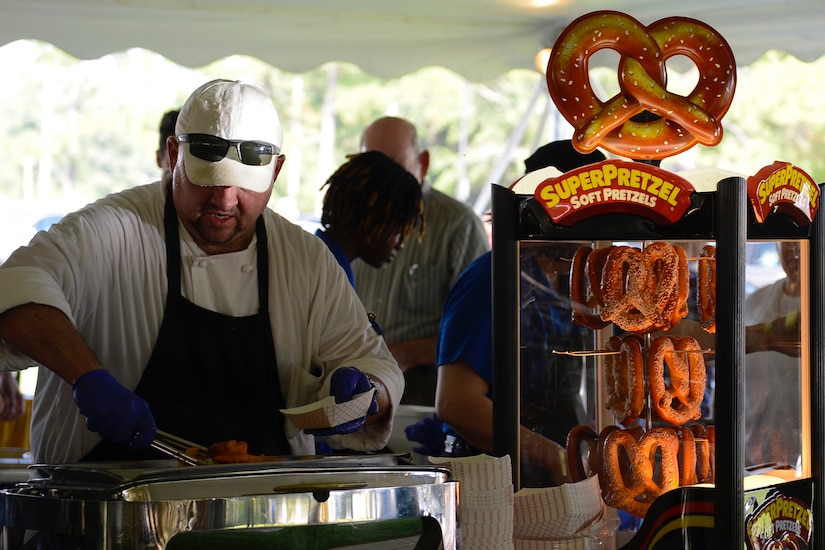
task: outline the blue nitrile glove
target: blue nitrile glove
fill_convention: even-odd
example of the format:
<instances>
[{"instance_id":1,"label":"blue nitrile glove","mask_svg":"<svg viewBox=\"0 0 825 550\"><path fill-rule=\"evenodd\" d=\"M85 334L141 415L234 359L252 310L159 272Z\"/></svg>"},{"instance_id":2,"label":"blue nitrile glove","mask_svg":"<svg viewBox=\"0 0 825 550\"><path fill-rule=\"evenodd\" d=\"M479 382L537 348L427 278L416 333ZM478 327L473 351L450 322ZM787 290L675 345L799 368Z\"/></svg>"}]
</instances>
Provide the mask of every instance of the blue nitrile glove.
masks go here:
<instances>
[{"instance_id":1,"label":"blue nitrile glove","mask_svg":"<svg viewBox=\"0 0 825 550\"><path fill-rule=\"evenodd\" d=\"M84 373L74 383L74 398L79 410L86 418L87 427L104 438L117 443L126 444L133 450L139 450L148 447L154 439L156 432L156 424L148 404L141 398L121 385L107 370L99 369Z\"/></svg>"},{"instance_id":2,"label":"blue nitrile glove","mask_svg":"<svg viewBox=\"0 0 825 550\"><path fill-rule=\"evenodd\" d=\"M414 424L406 427L404 431L407 439L410 441L421 443L421 446L413 448L414 451L424 456L442 456L444 453L445 434L443 428L444 426L435 413L429 417L425 417Z\"/></svg>"},{"instance_id":3,"label":"blue nitrile glove","mask_svg":"<svg viewBox=\"0 0 825 550\"><path fill-rule=\"evenodd\" d=\"M330 395L335 397L336 405L350 400L356 395L370 391L373 387L369 377L355 367L338 368L332 375L330 382ZM366 416L336 426L314 430L305 430L305 433L316 435L341 435L359 431L366 421ZM373 415L377 413L379 408L376 394L374 394L367 415Z\"/></svg>"}]
</instances>

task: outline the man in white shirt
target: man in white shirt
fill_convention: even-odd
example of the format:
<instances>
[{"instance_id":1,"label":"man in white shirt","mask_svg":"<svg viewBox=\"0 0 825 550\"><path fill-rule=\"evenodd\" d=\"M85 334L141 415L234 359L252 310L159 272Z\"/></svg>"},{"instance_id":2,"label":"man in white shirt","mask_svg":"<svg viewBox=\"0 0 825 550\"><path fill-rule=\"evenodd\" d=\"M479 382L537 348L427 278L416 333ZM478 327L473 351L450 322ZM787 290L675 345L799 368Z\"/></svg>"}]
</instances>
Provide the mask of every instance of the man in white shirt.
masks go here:
<instances>
[{"instance_id":1,"label":"man in white shirt","mask_svg":"<svg viewBox=\"0 0 825 550\"><path fill-rule=\"evenodd\" d=\"M745 359L745 464L748 468L770 465L777 468L796 468L799 464L802 451L801 433L802 403L799 313L801 309L800 246L798 241L781 241L777 246L780 262L786 276L753 292L746 300L745 323L765 339L762 345L749 345Z\"/></svg>"},{"instance_id":2,"label":"man in white shirt","mask_svg":"<svg viewBox=\"0 0 825 550\"><path fill-rule=\"evenodd\" d=\"M332 394L340 403L375 386L378 392L367 416L323 432L331 446L367 451L384 448L391 432L393 412L403 392L403 376L380 336L373 329L363 306L324 243L265 207L285 158L280 152L283 130L270 96L245 83L217 80L198 87L181 109L174 135L167 142L171 168L162 181L112 194L66 217L13 254L0 269L0 368L5 371L41 365L34 401L31 439L36 462L151 458L149 446L157 428L205 444L232 439L247 441L252 454L314 454L314 438L285 419L279 409L308 404Z\"/></svg>"},{"instance_id":3,"label":"man in white shirt","mask_svg":"<svg viewBox=\"0 0 825 550\"><path fill-rule=\"evenodd\" d=\"M446 296L462 271L475 259L489 249L488 238L481 220L468 205L432 188L426 181L430 153L420 145L415 126L407 120L395 117L383 117L370 124L362 133L361 151L376 150L388 155L414 175L423 186L425 233L421 239L410 238L392 264L376 270L357 259L353 264L358 293L367 309L374 312L390 349L405 375L406 387L402 403L434 406L436 377L436 337Z\"/></svg>"}]
</instances>

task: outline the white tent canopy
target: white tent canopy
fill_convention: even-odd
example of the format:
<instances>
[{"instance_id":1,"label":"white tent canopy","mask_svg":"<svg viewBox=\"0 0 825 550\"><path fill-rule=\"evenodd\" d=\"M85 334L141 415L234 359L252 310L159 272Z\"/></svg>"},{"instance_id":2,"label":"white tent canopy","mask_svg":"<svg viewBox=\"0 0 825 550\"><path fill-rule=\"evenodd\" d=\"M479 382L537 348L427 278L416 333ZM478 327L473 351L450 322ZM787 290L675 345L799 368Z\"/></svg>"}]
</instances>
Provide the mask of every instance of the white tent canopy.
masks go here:
<instances>
[{"instance_id":1,"label":"white tent canopy","mask_svg":"<svg viewBox=\"0 0 825 550\"><path fill-rule=\"evenodd\" d=\"M667 0L482 0L198 0L178 2L163 0L2 0L0 7L0 45L24 38L46 41L79 58L90 59L135 47L150 49L182 65L196 67L233 54L250 55L288 72L304 72L330 61L350 62L379 77L396 77L426 66L444 66L473 81L486 81L512 69L533 67L534 57L541 48L551 46L560 31L577 16L606 7L627 13L647 25L663 17L676 15L696 18L715 28L730 43L740 67L751 63L769 49L783 50L806 62L825 55L825 42L820 37L825 24L824 0L693 0L678 2Z\"/></svg>"}]
</instances>

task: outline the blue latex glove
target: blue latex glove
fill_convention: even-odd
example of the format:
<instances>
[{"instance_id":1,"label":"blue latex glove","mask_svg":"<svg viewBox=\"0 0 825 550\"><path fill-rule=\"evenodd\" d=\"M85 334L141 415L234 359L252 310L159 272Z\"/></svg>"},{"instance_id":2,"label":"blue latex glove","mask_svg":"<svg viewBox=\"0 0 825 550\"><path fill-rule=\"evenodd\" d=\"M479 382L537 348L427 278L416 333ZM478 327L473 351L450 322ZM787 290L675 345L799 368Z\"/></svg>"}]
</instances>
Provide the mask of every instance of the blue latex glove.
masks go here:
<instances>
[{"instance_id":1,"label":"blue latex glove","mask_svg":"<svg viewBox=\"0 0 825 550\"><path fill-rule=\"evenodd\" d=\"M423 418L414 424L406 427L405 432L406 438L410 441L421 443L423 445L412 449L416 452L424 456L440 456L444 455L445 434L443 430L444 425L435 413L429 417Z\"/></svg>"},{"instance_id":2,"label":"blue latex glove","mask_svg":"<svg viewBox=\"0 0 825 550\"><path fill-rule=\"evenodd\" d=\"M337 369L332 375L330 382L330 395L335 397L336 405L350 400L356 395L370 391L373 387L369 377L356 368L351 366ZM334 427L314 430L305 430L305 433L322 436L331 435L340 435L359 431L364 424L367 416L376 414L379 408L376 395L374 393L367 415Z\"/></svg>"},{"instance_id":3,"label":"blue latex glove","mask_svg":"<svg viewBox=\"0 0 825 550\"><path fill-rule=\"evenodd\" d=\"M87 427L104 438L117 443L126 444L133 450L139 450L148 447L154 439L156 432L155 421L147 402L121 385L107 370L100 369L87 372L80 376L74 384L74 398L79 410L86 418Z\"/></svg>"}]
</instances>

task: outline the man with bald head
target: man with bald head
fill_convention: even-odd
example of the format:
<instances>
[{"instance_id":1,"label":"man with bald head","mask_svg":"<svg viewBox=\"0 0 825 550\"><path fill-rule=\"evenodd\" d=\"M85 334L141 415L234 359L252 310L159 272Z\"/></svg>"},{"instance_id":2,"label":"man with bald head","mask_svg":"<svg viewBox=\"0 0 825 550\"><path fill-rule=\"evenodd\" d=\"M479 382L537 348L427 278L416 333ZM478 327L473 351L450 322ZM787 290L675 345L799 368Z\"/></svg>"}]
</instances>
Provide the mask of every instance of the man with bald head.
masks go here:
<instances>
[{"instance_id":1,"label":"man with bald head","mask_svg":"<svg viewBox=\"0 0 825 550\"><path fill-rule=\"evenodd\" d=\"M383 117L370 124L362 134L361 151L376 150L384 153L403 166L422 183L424 200L425 233L421 239L411 237L392 263L377 270L358 260L353 263L358 293L367 309L375 313L391 351L405 375L407 385L401 403L430 406L434 404L436 377L436 337L446 296L460 274L473 260L488 250L488 239L481 220L468 205L433 188L426 180L430 160L429 152L420 144L415 126L404 118Z\"/></svg>"}]
</instances>

